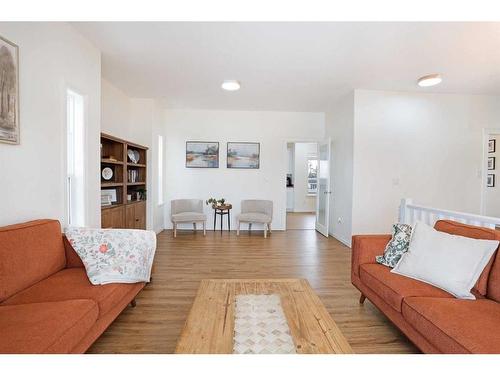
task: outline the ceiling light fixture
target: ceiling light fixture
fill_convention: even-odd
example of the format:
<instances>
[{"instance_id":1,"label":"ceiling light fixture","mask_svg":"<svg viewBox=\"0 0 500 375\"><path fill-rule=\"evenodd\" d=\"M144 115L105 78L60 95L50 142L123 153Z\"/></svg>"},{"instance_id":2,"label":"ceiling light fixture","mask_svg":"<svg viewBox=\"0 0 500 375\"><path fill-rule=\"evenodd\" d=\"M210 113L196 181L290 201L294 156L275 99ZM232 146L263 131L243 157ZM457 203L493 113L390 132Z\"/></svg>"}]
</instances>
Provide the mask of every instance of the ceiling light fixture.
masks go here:
<instances>
[{"instance_id":1,"label":"ceiling light fixture","mask_svg":"<svg viewBox=\"0 0 500 375\"><path fill-rule=\"evenodd\" d=\"M430 74L432 75L427 75L422 77L418 79L418 85L421 87L428 87L436 85L442 82L442 78L441 78L440 74Z\"/></svg>"},{"instance_id":2,"label":"ceiling light fixture","mask_svg":"<svg viewBox=\"0 0 500 375\"><path fill-rule=\"evenodd\" d=\"M239 90L241 86L239 82L235 80L224 80L221 86L222 88L223 89L227 91L235 91Z\"/></svg>"}]
</instances>

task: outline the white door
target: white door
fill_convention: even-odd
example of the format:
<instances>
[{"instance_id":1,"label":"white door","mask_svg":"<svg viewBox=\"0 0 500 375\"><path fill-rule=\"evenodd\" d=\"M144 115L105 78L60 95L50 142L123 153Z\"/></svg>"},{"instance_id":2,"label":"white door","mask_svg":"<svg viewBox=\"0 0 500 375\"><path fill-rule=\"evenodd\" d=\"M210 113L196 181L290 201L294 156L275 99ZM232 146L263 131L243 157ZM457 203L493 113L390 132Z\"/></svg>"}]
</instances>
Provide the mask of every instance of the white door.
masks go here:
<instances>
[{"instance_id":1,"label":"white door","mask_svg":"<svg viewBox=\"0 0 500 375\"><path fill-rule=\"evenodd\" d=\"M330 147L331 141L329 139L318 143L318 160L317 183L316 216L316 230L328 238L329 218L330 188Z\"/></svg>"}]
</instances>

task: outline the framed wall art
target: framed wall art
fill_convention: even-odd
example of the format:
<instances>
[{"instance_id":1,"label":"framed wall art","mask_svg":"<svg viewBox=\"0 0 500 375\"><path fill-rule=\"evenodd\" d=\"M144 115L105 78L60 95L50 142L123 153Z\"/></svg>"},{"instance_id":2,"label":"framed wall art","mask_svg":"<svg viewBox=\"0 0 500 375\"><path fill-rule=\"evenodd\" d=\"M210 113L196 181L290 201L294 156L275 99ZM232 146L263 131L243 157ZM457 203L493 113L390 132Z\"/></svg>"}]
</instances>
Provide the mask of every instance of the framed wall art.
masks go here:
<instances>
[{"instance_id":1,"label":"framed wall art","mask_svg":"<svg viewBox=\"0 0 500 375\"><path fill-rule=\"evenodd\" d=\"M246 169L260 169L260 143L248 142L227 142L227 168Z\"/></svg>"},{"instance_id":2,"label":"framed wall art","mask_svg":"<svg viewBox=\"0 0 500 375\"><path fill-rule=\"evenodd\" d=\"M0 142L12 144L19 144L20 140L19 121L19 59L18 46L4 38L0 36L0 127Z\"/></svg>"},{"instance_id":3,"label":"framed wall art","mask_svg":"<svg viewBox=\"0 0 500 375\"><path fill-rule=\"evenodd\" d=\"M487 187L495 187L495 174L487 174Z\"/></svg>"},{"instance_id":4,"label":"framed wall art","mask_svg":"<svg viewBox=\"0 0 500 375\"><path fill-rule=\"evenodd\" d=\"M187 141L186 144L186 168L219 168L219 142Z\"/></svg>"},{"instance_id":5,"label":"framed wall art","mask_svg":"<svg viewBox=\"0 0 500 375\"><path fill-rule=\"evenodd\" d=\"M496 140L494 139L490 139L488 142L488 153L494 153L496 150Z\"/></svg>"}]
</instances>

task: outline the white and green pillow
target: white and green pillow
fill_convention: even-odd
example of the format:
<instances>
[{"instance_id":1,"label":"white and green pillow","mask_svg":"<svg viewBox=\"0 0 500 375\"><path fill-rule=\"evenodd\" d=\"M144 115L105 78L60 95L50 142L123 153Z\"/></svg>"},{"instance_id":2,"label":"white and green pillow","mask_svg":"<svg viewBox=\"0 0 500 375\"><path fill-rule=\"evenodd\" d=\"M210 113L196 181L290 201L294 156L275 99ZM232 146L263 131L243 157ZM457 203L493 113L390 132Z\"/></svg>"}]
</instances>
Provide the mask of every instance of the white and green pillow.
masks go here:
<instances>
[{"instance_id":1,"label":"white and green pillow","mask_svg":"<svg viewBox=\"0 0 500 375\"><path fill-rule=\"evenodd\" d=\"M412 231L412 227L410 225L397 223L393 225L393 229L392 238L386 246L383 256L376 256L376 262L387 266L393 268L399 261L404 253L408 251Z\"/></svg>"}]
</instances>

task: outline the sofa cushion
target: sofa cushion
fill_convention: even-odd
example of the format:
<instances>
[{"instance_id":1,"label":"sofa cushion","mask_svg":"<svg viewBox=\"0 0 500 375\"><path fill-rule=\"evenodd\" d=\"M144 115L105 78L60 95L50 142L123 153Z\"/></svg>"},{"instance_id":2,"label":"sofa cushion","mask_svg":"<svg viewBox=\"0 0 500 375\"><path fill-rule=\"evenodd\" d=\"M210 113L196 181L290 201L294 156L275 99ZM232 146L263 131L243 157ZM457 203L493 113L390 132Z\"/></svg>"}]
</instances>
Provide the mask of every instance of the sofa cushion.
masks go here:
<instances>
[{"instance_id":1,"label":"sofa cushion","mask_svg":"<svg viewBox=\"0 0 500 375\"><path fill-rule=\"evenodd\" d=\"M422 297L409 297L404 300L402 312L405 319L431 343L444 353L500 353L500 304L487 299L473 300L465 300Z\"/></svg>"},{"instance_id":2,"label":"sofa cushion","mask_svg":"<svg viewBox=\"0 0 500 375\"><path fill-rule=\"evenodd\" d=\"M391 268L378 264L362 264L360 267L360 277L362 281L396 311L401 312L402 304L403 299L410 296L423 296L449 298L453 298L452 295L444 291L429 284L396 274L390 272Z\"/></svg>"},{"instance_id":3,"label":"sofa cushion","mask_svg":"<svg viewBox=\"0 0 500 375\"><path fill-rule=\"evenodd\" d=\"M92 285L87 276L84 268L68 268L59 272L23 291L18 293L2 303L2 305L16 305L30 303L59 301L75 299L91 299L98 303L99 310L99 317L103 316L122 300L130 290L135 288L137 284L129 284L117 283L102 285Z\"/></svg>"},{"instance_id":4,"label":"sofa cushion","mask_svg":"<svg viewBox=\"0 0 500 375\"><path fill-rule=\"evenodd\" d=\"M57 302L28 304L9 306L0 306L0 353L68 353L87 333L96 321L98 314L98 308L96 302L89 300L70 300Z\"/></svg>"},{"instance_id":5,"label":"sofa cushion","mask_svg":"<svg viewBox=\"0 0 500 375\"><path fill-rule=\"evenodd\" d=\"M439 231L452 234L477 239L496 240L500 240L500 231L486 228L464 224L449 220L438 220L435 224L434 228ZM487 294L488 283L489 277L495 257L494 255L485 267L474 287L472 289L472 293L477 296L486 296ZM499 298L500 296L500 284L499 286ZM499 266L499 274L500 272L500 264Z\"/></svg>"},{"instance_id":6,"label":"sofa cushion","mask_svg":"<svg viewBox=\"0 0 500 375\"><path fill-rule=\"evenodd\" d=\"M0 228L0 302L20 291L53 274L65 267L65 250L63 244L60 225L58 221L52 220L38 220L20 224L12 225Z\"/></svg>"},{"instance_id":7,"label":"sofa cushion","mask_svg":"<svg viewBox=\"0 0 500 375\"><path fill-rule=\"evenodd\" d=\"M497 253L489 274L487 292L487 298L491 299L497 302L500 302L500 251L497 251Z\"/></svg>"}]
</instances>

